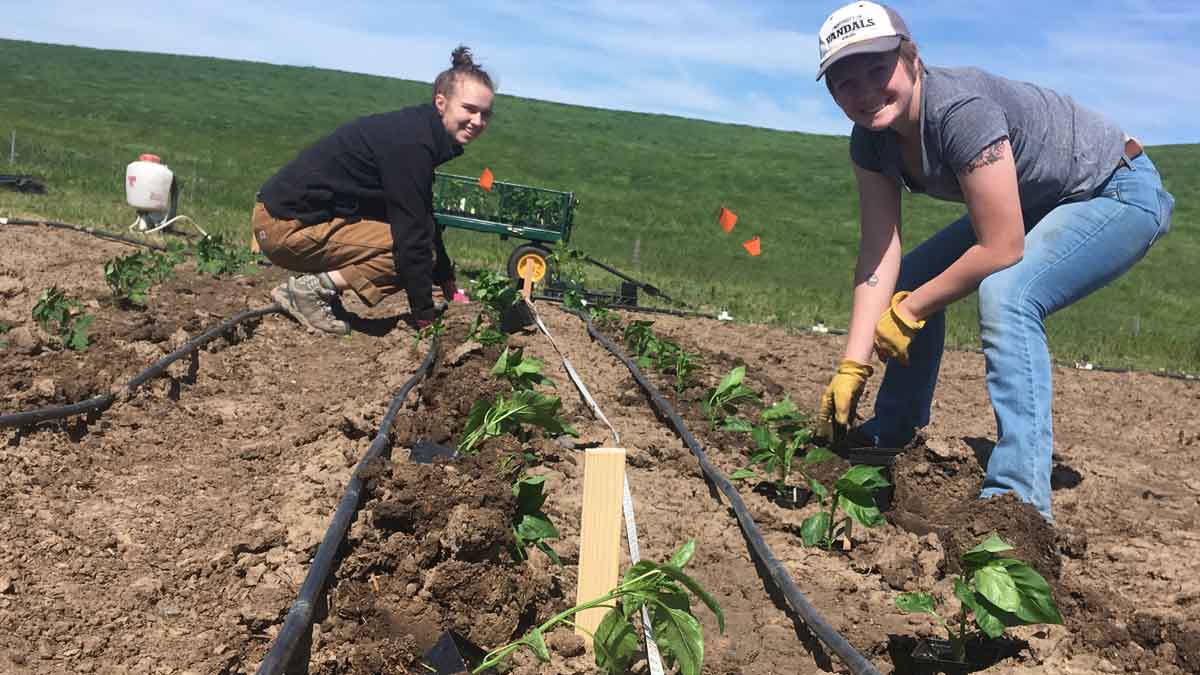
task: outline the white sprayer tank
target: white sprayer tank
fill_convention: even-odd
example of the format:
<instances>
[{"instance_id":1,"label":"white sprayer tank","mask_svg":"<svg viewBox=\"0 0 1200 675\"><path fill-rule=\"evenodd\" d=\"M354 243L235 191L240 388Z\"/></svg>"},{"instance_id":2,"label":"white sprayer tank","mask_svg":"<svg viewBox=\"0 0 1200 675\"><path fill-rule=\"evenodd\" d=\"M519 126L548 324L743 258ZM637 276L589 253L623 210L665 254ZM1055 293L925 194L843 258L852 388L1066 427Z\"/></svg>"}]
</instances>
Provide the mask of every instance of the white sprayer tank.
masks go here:
<instances>
[{"instance_id":1,"label":"white sprayer tank","mask_svg":"<svg viewBox=\"0 0 1200 675\"><path fill-rule=\"evenodd\" d=\"M138 161L128 164L126 174L126 192L128 204L139 211L166 212L171 208L170 204L173 173L163 164L158 156L151 154L141 154Z\"/></svg>"}]
</instances>

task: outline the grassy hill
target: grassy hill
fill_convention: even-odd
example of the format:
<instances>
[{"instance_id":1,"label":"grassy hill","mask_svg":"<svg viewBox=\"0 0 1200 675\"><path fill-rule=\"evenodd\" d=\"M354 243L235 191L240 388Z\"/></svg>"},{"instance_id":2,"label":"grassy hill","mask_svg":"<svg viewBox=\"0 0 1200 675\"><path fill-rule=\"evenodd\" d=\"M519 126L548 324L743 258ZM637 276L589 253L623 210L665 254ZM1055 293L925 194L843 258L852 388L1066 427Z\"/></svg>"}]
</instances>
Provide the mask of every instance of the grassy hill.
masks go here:
<instances>
[{"instance_id":1,"label":"grassy hill","mask_svg":"<svg viewBox=\"0 0 1200 675\"><path fill-rule=\"evenodd\" d=\"M726 308L739 319L806 327L818 320L844 327L849 314L849 288L857 238L857 208L845 138L775 131L665 116L609 111L518 98L501 94L490 132L442 170L471 176L490 166L498 179L576 192L582 202L571 244L689 303L708 308ZM0 173L33 173L45 179L51 193L33 197L0 190L0 217L42 217L119 229L135 217L124 201L123 177L126 164L145 151L161 155L182 185L181 211L211 230L245 233L256 190L273 172L307 144L354 117L429 100L430 84L334 71L203 58L99 50L0 40L0 89L8 94L0 110ZM1129 275L1050 320L1051 345L1057 359L1093 361L1111 366L1200 370L1200 307L1191 270L1200 255L1200 145L1151 147L1150 153L1178 201L1173 230ZM451 230L447 243L462 268L499 267L517 242L480 234ZM913 244L958 216L961 208L927 199L905 200L906 240ZM957 346L978 346L975 303L970 298L951 309L949 342ZM723 204L739 213L738 229L728 236L717 227L715 213ZM762 236L764 255L751 259L739 244L752 235ZM9 139L16 132L16 162L8 163ZM617 280L598 276L596 281L613 289ZM635 240L641 252L636 264L632 261Z\"/></svg>"}]
</instances>

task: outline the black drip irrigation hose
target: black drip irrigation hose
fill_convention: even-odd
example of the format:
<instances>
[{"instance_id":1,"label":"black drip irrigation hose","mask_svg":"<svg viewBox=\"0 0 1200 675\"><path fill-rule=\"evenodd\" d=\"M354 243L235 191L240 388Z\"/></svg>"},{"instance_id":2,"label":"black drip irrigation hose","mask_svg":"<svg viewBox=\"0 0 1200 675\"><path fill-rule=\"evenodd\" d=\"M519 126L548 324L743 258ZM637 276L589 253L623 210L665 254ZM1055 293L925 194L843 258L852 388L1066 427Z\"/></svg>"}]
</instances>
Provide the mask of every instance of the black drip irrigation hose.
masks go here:
<instances>
[{"instance_id":1,"label":"black drip irrigation hose","mask_svg":"<svg viewBox=\"0 0 1200 675\"><path fill-rule=\"evenodd\" d=\"M610 308L615 310L650 313L664 314L688 318L704 318L718 320L715 315L698 311L624 305L621 305ZM532 294L532 300L542 300L554 303L560 304L564 301L562 297L552 296L541 294Z\"/></svg>"},{"instance_id":2,"label":"black drip irrigation hose","mask_svg":"<svg viewBox=\"0 0 1200 675\"><path fill-rule=\"evenodd\" d=\"M393 399L380 425L380 430L357 465L314 557L296 600L289 611L282 628L257 671L257 675L278 675L285 672L294 657L298 646L310 640L315 608L318 598L323 591L337 552L351 522L356 516L364 483L360 475L371 461L381 456L391 445L391 428L395 417L411 389L424 378L431 368L439 349L439 340L435 337L425 358L417 371L401 388Z\"/></svg>"},{"instance_id":3,"label":"black drip irrigation hose","mask_svg":"<svg viewBox=\"0 0 1200 675\"><path fill-rule=\"evenodd\" d=\"M101 395L77 403L3 415L0 415L0 428L29 425L48 420L63 418L88 412L105 410L121 395L131 393L147 381L162 374L173 362L197 350L217 337L224 334L240 323L269 314L282 311L277 303L264 308L253 310L245 310L226 321L196 337L162 358L147 369L127 382L118 392Z\"/></svg>"},{"instance_id":4,"label":"black drip irrigation hose","mask_svg":"<svg viewBox=\"0 0 1200 675\"><path fill-rule=\"evenodd\" d=\"M687 429L683 421L657 389L645 379L637 365L614 343L595 329L589 317L577 312L572 312L586 323L589 334L623 362L637 382L646 390L661 413L667 416L678 433L697 458L705 475L714 483L729 500L744 534L769 571L774 582L783 593L792 610L798 614L823 643L842 659L855 675L881 675L878 670L823 618L799 590L782 564L774 555L735 487L709 461L705 452Z\"/></svg>"},{"instance_id":5,"label":"black drip irrigation hose","mask_svg":"<svg viewBox=\"0 0 1200 675\"><path fill-rule=\"evenodd\" d=\"M86 226L53 221L33 220L13 218L0 218L0 225L12 225L45 226L76 231L109 240L148 248L160 251L168 251L166 247L155 243L106 231L102 229Z\"/></svg>"}]
</instances>

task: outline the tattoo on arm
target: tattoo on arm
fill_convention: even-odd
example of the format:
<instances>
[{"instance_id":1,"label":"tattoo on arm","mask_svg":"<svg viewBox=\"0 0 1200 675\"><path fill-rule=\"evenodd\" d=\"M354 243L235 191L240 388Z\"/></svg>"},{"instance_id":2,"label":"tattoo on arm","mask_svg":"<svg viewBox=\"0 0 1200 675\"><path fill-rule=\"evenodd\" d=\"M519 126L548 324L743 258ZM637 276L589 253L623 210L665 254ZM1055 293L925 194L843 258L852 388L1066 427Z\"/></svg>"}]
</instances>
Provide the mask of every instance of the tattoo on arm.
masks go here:
<instances>
[{"instance_id":1,"label":"tattoo on arm","mask_svg":"<svg viewBox=\"0 0 1200 675\"><path fill-rule=\"evenodd\" d=\"M1004 156L1004 146L1007 140L1005 137L1001 139L983 149L979 156L969 162L962 170L962 175L968 175L977 169L1000 161Z\"/></svg>"}]
</instances>

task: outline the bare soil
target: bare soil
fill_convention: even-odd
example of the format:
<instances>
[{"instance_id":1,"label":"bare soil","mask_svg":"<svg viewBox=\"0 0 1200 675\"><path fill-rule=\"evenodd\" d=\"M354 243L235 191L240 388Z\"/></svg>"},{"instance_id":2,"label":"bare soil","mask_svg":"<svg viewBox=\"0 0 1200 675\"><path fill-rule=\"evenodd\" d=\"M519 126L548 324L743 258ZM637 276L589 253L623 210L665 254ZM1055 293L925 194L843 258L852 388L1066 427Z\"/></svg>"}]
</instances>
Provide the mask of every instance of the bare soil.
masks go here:
<instances>
[{"instance_id":1,"label":"bare soil","mask_svg":"<svg viewBox=\"0 0 1200 675\"><path fill-rule=\"evenodd\" d=\"M278 313L250 321L104 411L0 432L0 673L254 673L280 627L354 467L372 441L392 396L417 368L429 342L416 346L400 301L370 309L347 303L359 317L349 339L312 335ZM930 590L955 607L950 581L960 553L996 531L1051 582L1066 625L1013 628L1013 640L988 673L1200 673L1200 384L1135 373L1056 370L1055 526L1048 526L1031 508L1010 498L976 499L984 462L996 436L980 354L953 351L943 361L933 423L891 470L896 490L885 526L856 530L849 552L803 548L798 524L819 507L785 509L745 486L742 494L773 550L812 605L882 672L913 672L908 654L918 638L942 635L932 618L902 615L892 603L905 590ZM473 402L500 389L486 374L499 351L461 346L475 307L454 305L435 374L412 394L395 422L395 451L369 468L363 509L350 531L314 635L311 671L330 674L422 672L416 661L442 632L453 628L481 646L495 648L575 601L583 449L615 444L570 382L553 345L537 332L518 333L511 340L544 363L578 439L489 439L479 456L448 463L413 464L406 451L421 438L453 445ZM282 271L270 268L231 279L197 276L188 262L138 310L113 307L101 272L104 261L135 249L64 230L9 226L0 233L0 405L0 415L72 402L114 390L186 340L247 308L265 307ZM642 555L660 561L690 538L698 543L689 571L721 604L728 624L723 635L705 608L695 608L705 630L705 673L848 672L813 636L754 562L728 505L706 481L689 449L657 414L623 365L588 337L580 321L543 302L539 312L626 447ZM698 398L735 364L746 364L748 384L771 402L787 395L811 410L843 348L843 338L716 321L637 315L655 320L654 331L705 357L696 385L676 395L661 374L650 374L725 475L745 465L750 445L744 435L708 431ZM536 457L524 469L547 478L547 513L563 535L552 543L564 566L535 551L527 562L513 561L509 521L515 507L510 487L524 453ZM54 283L96 316L88 351L64 351L29 318L37 294ZM550 635L551 665L519 655L513 673L596 673L580 641L564 629Z\"/></svg>"}]
</instances>

